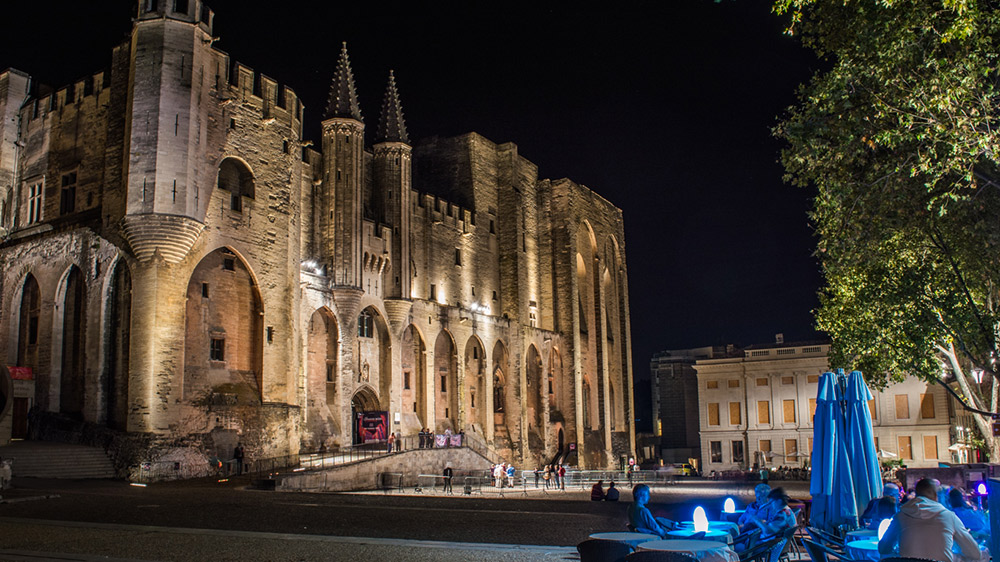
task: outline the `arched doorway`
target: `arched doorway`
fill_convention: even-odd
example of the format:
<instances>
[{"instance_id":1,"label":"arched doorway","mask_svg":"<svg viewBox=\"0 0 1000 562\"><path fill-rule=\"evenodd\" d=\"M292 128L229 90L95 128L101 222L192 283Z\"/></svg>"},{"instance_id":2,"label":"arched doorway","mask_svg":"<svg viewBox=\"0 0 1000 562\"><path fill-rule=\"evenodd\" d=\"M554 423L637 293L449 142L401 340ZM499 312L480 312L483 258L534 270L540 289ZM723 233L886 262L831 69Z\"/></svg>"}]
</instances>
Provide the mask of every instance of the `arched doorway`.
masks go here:
<instances>
[{"instance_id":1,"label":"arched doorway","mask_svg":"<svg viewBox=\"0 0 1000 562\"><path fill-rule=\"evenodd\" d=\"M62 351L60 381L60 412L80 419L83 415L85 387L85 370L86 366L85 349L86 290L82 273L78 267L72 266L66 280L62 312Z\"/></svg>"},{"instance_id":2,"label":"arched doorway","mask_svg":"<svg viewBox=\"0 0 1000 562\"><path fill-rule=\"evenodd\" d=\"M364 386L355 393L351 399L352 425L352 443L357 444L375 441L382 441L386 439L388 434L388 418L386 413L379 408L379 400L371 387Z\"/></svg>"},{"instance_id":3,"label":"arched doorway","mask_svg":"<svg viewBox=\"0 0 1000 562\"><path fill-rule=\"evenodd\" d=\"M467 404L468 412L468 418L472 423L475 430L482 435L486 430L487 425L486 421L488 413L486 395L488 386L486 378L486 361L484 347L479 337L473 336L468 340L465 349L464 371L468 394Z\"/></svg>"},{"instance_id":4,"label":"arched doorway","mask_svg":"<svg viewBox=\"0 0 1000 562\"><path fill-rule=\"evenodd\" d=\"M250 269L241 258L227 248L220 248L206 255L195 268L188 284L185 323L184 394L185 400L220 400L226 403L233 401L242 405L260 403L262 399L263 306L259 290Z\"/></svg>"},{"instance_id":5,"label":"arched doorway","mask_svg":"<svg viewBox=\"0 0 1000 562\"><path fill-rule=\"evenodd\" d=\"M519 438L519 426L520 406L517 398L516 385L511 381L509 353L507 348L502 340L498 340L494 346L492 354L494 434L494 439L499 447L511 447L515 438Z\"/></svg>"},{"instance_id":6,"label":"arched doorway","mask_svg":"<svg viewBox=\"0 0 1000 562\"><path fill-rule=\"evenodd\" d=\"M105 412L106 424L111 428L126 430L128 409L128 388L132 287L129 267L125 259L119 259L114 267L108 298L107 357L107 370L105 374Z\"/></svg>"},{"instance_id":7,"label":"arched doorway","mask_svg":"<svg viewBox=\"0 0 1000 562\"><path fill-rule=\"evenodd\" d=\"M458 432L458 413L459 405L458 398L459 390L457 386L457 355L455 345L451 334L446 330L442 330L436 339L434 351L435 399L436 426L435 431L439 433L451 428L453 432Z\"/></svg>"},{"instance_id":8,"label":"arched doorway","mask_svg":"<svg viewBox=\"0 0 1000 562\"><path fill-rule=\"evenodd\" d=\"M433 425L427 415L427 386L426 363L426 349L423 339L416 327L411 324L404 331L402 339L401 360L401 366L403 381L403 387L401 395L401 407L404 412L410 407L416 418L415 425L419 428L429 427Z\"/></svg>"},{"instance_id":9,"label":"arched doorway","mask_svg":"<svg viewBox=\"0 0 1000 562\"><path fill-rule=\"evenodd\" d=\"M335 316L327 307L315 310L309 320L307 342L307 401L306 422L311 448L317 448L341 433L335 413L339 411L337 407L337 392L340 380L338 367L339 345L339 332Z\"/></svg>"}]
</instances>

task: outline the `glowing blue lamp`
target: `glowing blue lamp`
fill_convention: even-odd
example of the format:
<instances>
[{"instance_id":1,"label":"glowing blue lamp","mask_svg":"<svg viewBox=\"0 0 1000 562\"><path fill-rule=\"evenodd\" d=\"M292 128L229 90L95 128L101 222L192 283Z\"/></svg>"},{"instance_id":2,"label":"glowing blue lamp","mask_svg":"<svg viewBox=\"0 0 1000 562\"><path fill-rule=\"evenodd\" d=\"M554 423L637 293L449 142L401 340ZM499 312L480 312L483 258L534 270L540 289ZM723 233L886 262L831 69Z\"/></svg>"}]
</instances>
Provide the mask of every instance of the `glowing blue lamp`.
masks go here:
<instances>
[{"instance_id":1,"label":"glowing blue lamp","mask_svg":"<svg viewBox=\"0 0 1000 562\"><path fill-rule=\"evenodd\" d=\"M979 495L984 496L988 494L986 483L984 482L979 482L976 486L976 491Z\"/></svg>"},{"instance_id":2,"label":"glowing blue lamp","mask_svg":"<svg viewBox=\"0 0 1000 562\"><path fill-rule=\"evenodd\" d=\"M705 510L703 507L699 506L694 511L693 515L694 531L696 533L709 531L709 524Z\"/></svg>"}]
</instances>

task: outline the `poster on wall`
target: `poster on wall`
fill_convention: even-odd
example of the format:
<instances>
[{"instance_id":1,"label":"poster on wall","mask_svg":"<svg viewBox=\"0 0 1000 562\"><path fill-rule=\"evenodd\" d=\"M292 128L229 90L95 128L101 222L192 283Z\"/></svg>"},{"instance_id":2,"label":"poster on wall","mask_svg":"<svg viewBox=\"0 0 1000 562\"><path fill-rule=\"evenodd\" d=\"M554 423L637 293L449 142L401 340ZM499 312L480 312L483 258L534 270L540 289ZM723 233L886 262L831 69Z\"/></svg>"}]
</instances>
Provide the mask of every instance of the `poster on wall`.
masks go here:
<instances>
[{"instance_id":1,"label":"poster on wall","mask_svg":"<svg viewBox=\"0 0 1000 562\"><path fill-rule=\"evenodd\" d=\"M384 411L374 411L370 412L357 412L357 433L360 443L365 443L373 441L383 441L387 439L388 433L388 412Z\"/></svg>"}]
</instances>

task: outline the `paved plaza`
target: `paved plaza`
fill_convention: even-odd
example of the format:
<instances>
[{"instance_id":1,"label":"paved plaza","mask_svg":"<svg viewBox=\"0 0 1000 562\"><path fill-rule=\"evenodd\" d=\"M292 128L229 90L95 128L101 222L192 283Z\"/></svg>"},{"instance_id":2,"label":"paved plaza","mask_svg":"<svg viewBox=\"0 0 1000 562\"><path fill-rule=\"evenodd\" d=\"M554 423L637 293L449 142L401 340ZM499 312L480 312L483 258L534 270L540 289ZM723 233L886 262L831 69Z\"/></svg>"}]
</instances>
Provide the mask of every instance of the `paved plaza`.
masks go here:
<instances>
[{"instance_id":1,"label":"paved plaza","mask_svg":"<svg viewBox=\"0 0 1000 562\"><path fill-rule=\"evenodd\" d=\"M502 498L495 492L468 496L431 490L393 494L373 492L351 494L267 492L247 489L247 481L216 482L207 480L157 484L142 488L115 481L24 480L15 481L17 489L6 491L0 509L0 560L193 560L359 560L578 560L574 546L593 532L625 529L625 510L632 496L625 490L619 503L589 502L589 490L545 491L535 489L508 491ZM696 502L716 510L726 495L749 499L750 484L692 481L654 489L653 512L680 519Z\"/></svg>"}]
</instances>

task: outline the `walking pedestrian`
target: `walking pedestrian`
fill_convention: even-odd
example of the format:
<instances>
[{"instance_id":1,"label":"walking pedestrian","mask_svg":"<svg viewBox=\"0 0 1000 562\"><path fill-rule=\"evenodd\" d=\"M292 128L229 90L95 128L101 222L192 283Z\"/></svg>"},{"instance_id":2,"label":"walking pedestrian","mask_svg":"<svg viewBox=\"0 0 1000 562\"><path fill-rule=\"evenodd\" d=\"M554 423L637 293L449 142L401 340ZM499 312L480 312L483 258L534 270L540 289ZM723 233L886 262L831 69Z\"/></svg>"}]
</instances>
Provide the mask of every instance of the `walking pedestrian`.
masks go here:
<instances>
[{"instance_id":1,"label":"walking pedestrian","mask_svg":"<svg viewBox=\"0 0 1000 562\"><path fill-rule=\"evenodd\" d=\"M395 441L395 437L394 433L389 433L389 435L387 441L387 453L392 453L394 449Z\"/></svg>"}]
</instances>

